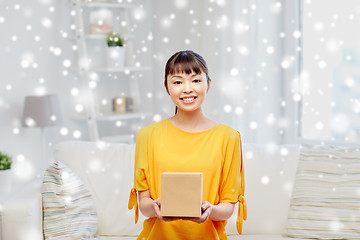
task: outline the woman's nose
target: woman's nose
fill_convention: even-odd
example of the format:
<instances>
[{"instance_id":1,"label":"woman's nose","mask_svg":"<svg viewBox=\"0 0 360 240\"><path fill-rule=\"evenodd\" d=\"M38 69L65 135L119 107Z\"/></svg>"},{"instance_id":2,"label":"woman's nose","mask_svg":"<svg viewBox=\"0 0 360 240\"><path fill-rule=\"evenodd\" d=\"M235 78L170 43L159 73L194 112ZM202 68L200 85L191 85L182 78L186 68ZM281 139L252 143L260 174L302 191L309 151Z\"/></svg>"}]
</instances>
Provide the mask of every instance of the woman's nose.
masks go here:
<instances>
[{"instance_id":1,"label":"woman's nose","mask_svg":"<svg viewBox=\"0 0 360 240\"><path fill-rule=\"evenodd\" d=\"M187 83L184 84L183 92L187 92L185 93L190 92L192 91L191 84Z\"/></svg>"}]
</instances>

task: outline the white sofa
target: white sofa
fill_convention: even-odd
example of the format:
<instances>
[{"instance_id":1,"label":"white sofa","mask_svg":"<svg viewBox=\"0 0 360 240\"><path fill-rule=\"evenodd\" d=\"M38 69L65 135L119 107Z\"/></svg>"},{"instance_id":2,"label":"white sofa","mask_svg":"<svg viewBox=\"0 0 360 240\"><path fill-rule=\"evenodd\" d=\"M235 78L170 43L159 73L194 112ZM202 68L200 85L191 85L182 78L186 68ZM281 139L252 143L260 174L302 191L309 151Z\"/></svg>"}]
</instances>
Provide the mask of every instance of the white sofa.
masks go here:
<instances>
[{"instance_id":1,"label":"white sofa","mask_svg":"<svg viewBox=\"0 0 360 240\"><path fill-rule=\"evenodd\" d=\"M127 208L129 193L133 183L134 145L124 144L84 142L78 141L68 141L54 145L54 158L68 166L75 173L83 179L93 194L98 214L98 231L100 240L116 240L135 239L142 227L142 223L145 218L140 215L139 224L134 224L134 211ZM245 196L248 207L248 219L244 222L242 235L237 234L235 225L237 209L235 209L233 216L228 222L227 231L230 240L241 239L277 240L292 239L281 235L286 224L292 186L294 181L299 155L299 145L270 146L250 144L244 144L243 149L246 185ZM1 229L1 240L34 240L43 239L42 230L41 178L30 183L19 192L3 203L0 209Z\"/></svg>"}]
</instances>

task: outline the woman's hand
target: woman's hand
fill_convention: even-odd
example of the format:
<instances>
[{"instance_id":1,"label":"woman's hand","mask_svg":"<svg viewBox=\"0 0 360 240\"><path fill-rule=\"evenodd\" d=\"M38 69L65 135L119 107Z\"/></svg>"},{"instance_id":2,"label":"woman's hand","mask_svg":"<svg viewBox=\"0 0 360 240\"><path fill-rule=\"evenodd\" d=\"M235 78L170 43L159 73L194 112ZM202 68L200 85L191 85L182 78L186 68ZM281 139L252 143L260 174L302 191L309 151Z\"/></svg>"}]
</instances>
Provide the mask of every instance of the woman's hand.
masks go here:
<instances>
[{"instance_id":1,"label":"woman's hand","mask_svg":"<svg viewBox=\"0 0 360 240\"><path fill-rule=\"evenodd\" d=\"M206 222L209 218L213 209L214 206L207 201L204 201L202 204L201 209L202 207L202 215L200 217L196 218L180 218L184 220L189 220L198 223L202 223Z\"/></svg>"},{"instance_id":2,"label":"woman's hand","mask_svg":"<svg viewBox=\"0 0 360 240\"><path fill-rule=\"evenodd\" d=\"M209 219L209 218L214 221L222 221L226 220L232 216L234 209L234 203L224 202L222 202L216 205L213 205L206 201L202 203L202 208L203 212L200 218L181 218L185 220L190 220L199 223L203 223Z\"/></svg>"},{"instance_id":3,"label":"woman's hand","mask_svg":"<svg viewBox=\"0 0 360 240\"><path fill-rule=\"evenodd\" d=\"M181 220L179 219L185 220L189 220L198 223L203 223L210 218L214 221L223 221L229 219L233 213L235 203L226 202L222 202L216 205L212 205L207 201L202 202L202 209L203 213L202 213L201 217L197 218L181 217L163 217L160 210L161 208L161 199L159 198L155 200L151 198L149 190L139 191L139 206L140 210L144 216L149 217L155 217L160 220L169 222L170 221Z\"/></svg>"},{"instance_id":4,"label":"woman's hand","mask_svg":"<svg viewBox=\"0 0 360 240\"><path fill-rule=\"evenodd\" d=\"M154 205L155 217L159 219L160 220L164 221L169 222L181 219L178 217L164 217L162 216L160 211L161 207L161 199L159 198L155 200L154 201Z\"/></svg>"}]
</instances>

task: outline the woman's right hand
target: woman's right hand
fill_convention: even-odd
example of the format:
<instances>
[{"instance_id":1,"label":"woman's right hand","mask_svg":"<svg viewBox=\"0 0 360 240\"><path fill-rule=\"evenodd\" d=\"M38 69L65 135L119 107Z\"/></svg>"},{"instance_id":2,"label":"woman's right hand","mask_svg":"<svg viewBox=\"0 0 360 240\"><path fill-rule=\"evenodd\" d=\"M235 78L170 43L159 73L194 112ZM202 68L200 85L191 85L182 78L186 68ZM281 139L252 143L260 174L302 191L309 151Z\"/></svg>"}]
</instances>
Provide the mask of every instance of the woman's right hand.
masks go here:
<instances>
[{"instance_id":1,"label":"woman's right hand","mask_svg":"<svg viewBox=\"0 0 360 240\"><path fill-rule=\"evenodd\" d=\"M157 219L168 222L179 220L181 218L175 217L163 217L161 214L161 210L160 212L161 206L161 199L159 198L155 200L154 201L154 205L155 217L157 217Z\"/></svg>"},{"instance_id":2,"label":"woman's right hand","mask_svg":"<svg viewBox=\"0 0 360 240\"><path fill-rule=\"evenodd\" d=\"M161 199L159 198L155 200L154 199L154 204L155 218L156 216L159 220L163 220L163 216L162 218L160 210L161 206Z\"/></svg>"}]
</instances>

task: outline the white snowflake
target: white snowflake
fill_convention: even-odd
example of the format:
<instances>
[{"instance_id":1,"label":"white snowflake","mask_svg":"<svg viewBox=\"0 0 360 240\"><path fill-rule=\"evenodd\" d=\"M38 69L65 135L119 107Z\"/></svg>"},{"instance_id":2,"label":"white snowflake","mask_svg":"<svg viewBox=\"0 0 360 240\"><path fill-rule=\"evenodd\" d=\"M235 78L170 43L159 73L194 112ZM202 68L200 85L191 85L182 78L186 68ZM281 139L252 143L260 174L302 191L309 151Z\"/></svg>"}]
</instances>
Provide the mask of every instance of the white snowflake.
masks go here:
<instances>
[{"instance_id":1,"label":"white snowflake","mask_svg":"<svg viewBox=\"0 0 360 240\"><path fill-rule=\"evenodd\" d=\"M49 29L49 27L50 29L53 25L52 21L48 18L43 18L41 21L41 23L44 27Z\"/></svg>"},{"instance_id":2,"label":"white snowflake","mask_svg":"<svg viewBox=\"0 0 360 240\"><path fill-rule=\"evenodd\" d=\"M156 122L160 121L162 119L161 115L157 114L156 113L153 117L153 121Z\"/></svg>"},{"instance_id":3,"label":"white snowflake","mask_svg":"<svg viewBox=\"0 0 360 240\"><path fill-rule=\"evenodd\" d=\"M231 105L226 105L224 106L224 110L226 113L230 113L232 110L232 109Z\"/></svg>"},{"instance_id":4,"label":"white snowflake","mask_svg":"<svg viewBox=\"0 0 360 240\"><path fill-rule=\"evenodd\" d=\"M251 151L246 151L245 153L245 157L248 159L252 159L254 157L254 153Z\"/></svg>"},{"instance_id":5,"label":"white snowflake","mask_svg":"<svg viewBox=\"0 0 360 240\"><path fill-rule=\"evenodd\" d=\"M324 126L325 125L321 122L317 122L315 126L316 129L319 130L323 130Z\"/></svg>"},{"instance_id":6,"label":"white snowflake","mask_svg":"<svg viewBox=\"0 0 360 240\"><path fill-rule=\"evenodd\" d=\"M284 147L283 146L280 150L280 154L283 156L287 156L289 153L289 152L288 148Z\"/></svg>"},{"instance_id":7,"label":"white snowflake","mask_svg":"<svg viewBox=\"0 0 360 240\"><path fill-rule=\"evenodd\" d=\"M293 94L293 99L295 102L299 102L301 99L301 95L302 94L297 93Z\"/></svg>"},{"instance_id":8,"label":"white snowflake","mask_svg":"<svg viewBox=\"0 0 360 240\"><path fill-rule=\"evenodd\" d=\"M294 38L299 39L301 36L301 32L298 30L297 30L293 32L293 36Z\"/></svg>"},{"instance_id":9,"label":"white snowflake","mask_svg":"<svg viewBox=\"0 0 360 240\"><path fill-rule=\"evenodd\" d=\"M69 59L65 59L63 62L63 66L67 68L69 68L71 65L71 61Z\"/></svg>"},{"instance_id":10,"label":"white snowflake","mask_svg":"<svg viewBox=\"0 0 360 240\"><path fill-rule=\"evenodd\" d=\"M230 71L230 75L233 76L237 76L239 72L240 71L236 68L232 68Z\"/></svg>"},{"instance_id":11,"label":"white snowflake","mask_svg":"<svg viewBox=\"0 0 360 240\"><path fill-rule=\"evenodd\" d=\"M97 87L97 82L92 80L91 82L90 80L88 84L89 88L94 89Z\"/></svg>"},{"instance_id":12,"label":"white snowflake","mask_svg":"<svg viewBox=\"0 0 360 240\"><path fill-rule=\"evenodd\" d=\"M180 9L184 9L184 8L188 7L189 3L188 0L175 0L174 3L176 7L176 8Z\"/></svg>"},{"instance_id":13,"label":"white snowflake","mask_svg":"<svg viewBox=\"0 0 360 240\"><path fill-rule=\"evenodd\" d=\"M76 96L79 94L79 90L76 88L72 88L70 92L71 92L71 95Z\"/></svg>"},{"instance_id":14,"label":"white snowflake","mask_svg":"<svg viewBox=\"0 0 360 240\"><path fill-rule=\"evenodd\" d=\"M137 20L143 20L145 18L146 14L145 10L143 9L145 8L138 7L134 9L133 12L133 17Z\"/></svg>"},{"instance_id":15,"label":"white snowflake","mask_svg":"<svg viewBox=\"0 0 360 240\"><path fill-rule=\"evenodd\" d=\"M164 28L170 28L172 26L172 22L168 17L164 17L161 22L161 26Z\"/></svg>"},{"instance_id":16,"label":"white snowflake","mask_svg":"<svg viewBox=\"0 0 360 240\"><path fill-rule=\"evenodd\" d=\"M263 176L261 179L262 184L266 185L269 184L270 180L268 176Z\"/></svg>"},{"instance_id":17,"label":"white snowflake","mask_svg":"<svg viewBox=\"0 0 360 240\"><path fill-rule=\"evenodd\" d=\"M69 131L68 130L67 128L61 128L60 130L60 134L63 136L67 136Z\"/></svg>"},{"instance_id":18,"label":"white snowflake","mask_svg":"<svg viewBox=\"0 0 360 240\"><path fill-rule=\"evenodd\" d=\"M84 110L84 106L82 104L79 104L75 105L75 111L79 113L83 112Z\"/></svg>"},{"instance_id":19,"label":"white snowflake","mask_svg":"<svg viewBox=\"0 0 360 240\"><path fill-rule=\"evenodd\" d=\"M244 114L243 113L243 108L239 107L236 107L235 110L235 114L240 115Z\"/></svg>"},{"instance_id":20,"label":"white snowflake","mask_svg":"<svg viewBox=\"0 0 360 240\"><path fill-rule=\"evenodd\" d=\"M35 93L35 95L40 96L45 95L47 91L47 90L46 88L42 86L37 86L39 87L36 87L34 91Z\"/></svg>"},{"instance_id":21,"label":"white snowflake","mask_svg":"<svg viewBox=\"0 0 360 240\"><path fill-rule=\"evenodd\" d=\"M238 46L238 51L241 55L246 56L250 53L249 52L248 48L244 46L240 46L239 48Z\"/></svg>"},{"instance_id":22,"label":"white snowflake","mask_svg":"<svg viewBox=\"0 0 360 240\"><path fill-rule=\"evenodd\" d=\"M322 60L318 62L318 66L321 70L322 69L326 68L327 64L324 60Z\"/></svg>"},{"instance_id":23,"label":"white snowflake","mask_svg":"<svg viewBox=\"0 0 360 240\"><path fill-rule=\"evenodd\" d=\"M74 132L73 130L73 136L75 139L79 139L81 136L81 132L79 130L75 130Z\"/></svg>"},{"instance_id":24,"label":"white snowflake","mask_svg":"<svg viewBox=\"0 0 360 240\"><path fill-rule=\"evenodd\" d=\"M269 125L273 125L275 122L275 117L273 113L271 113L267 115L266 119L266 123Z\"/></svg>"},{"instance_id":25,"label":"white snowflake","mask_svg":"<svg viewBox=\"0 0 360 240\"><path fill-rule=\"evenodd\" d=\"M274 52L274 47L273 46L269 46L266 48L266 52L269 54L273 54Z\"/></svg>"},{"instance_id":26,"label":"white snowflake","mask_svg":"<svg viewBox=\"0 0 360 240\"><path fill-rule=\"evenodd\" d=\"M12 167L14 175L17 179L24 181L27 181L35 177L35 171L33 164L31 164L29 160L24 158L23 154L18 156L19 157L21 156L21 160L17 162L13 163L13 167Z\"/></svg>"},{"instance_id":27,"label":"white snowflake","mask_svg":"<svg viewBox=\"0 0 360 240\"><path fill-rule=\"evenodd\" d=\"M251 121L249 125L250 129L254 130L257 129L258 125L257 122L253 121Z\"/></svg>"},{"instance_id":28,"label":"white snowflake","mask_svg":"<svg viewBox=\"0 0 360 240\"><path fill-rule=\"evenodd\" d=\"M281 63L281 67L284 69L288 69L291 65L291 63L289 59L284 59Z\"/></svg>"},{"instance_id":29,"label":"white snowflake","mask_svg":"<svg viewBox=\"0 0 360 240\"><path fill-rule=\"evenodd\" d=\"M21 133L20 132L19 128L13 128L13 134L17 135L17 134Z\"/></svg>"}]
</instances>

